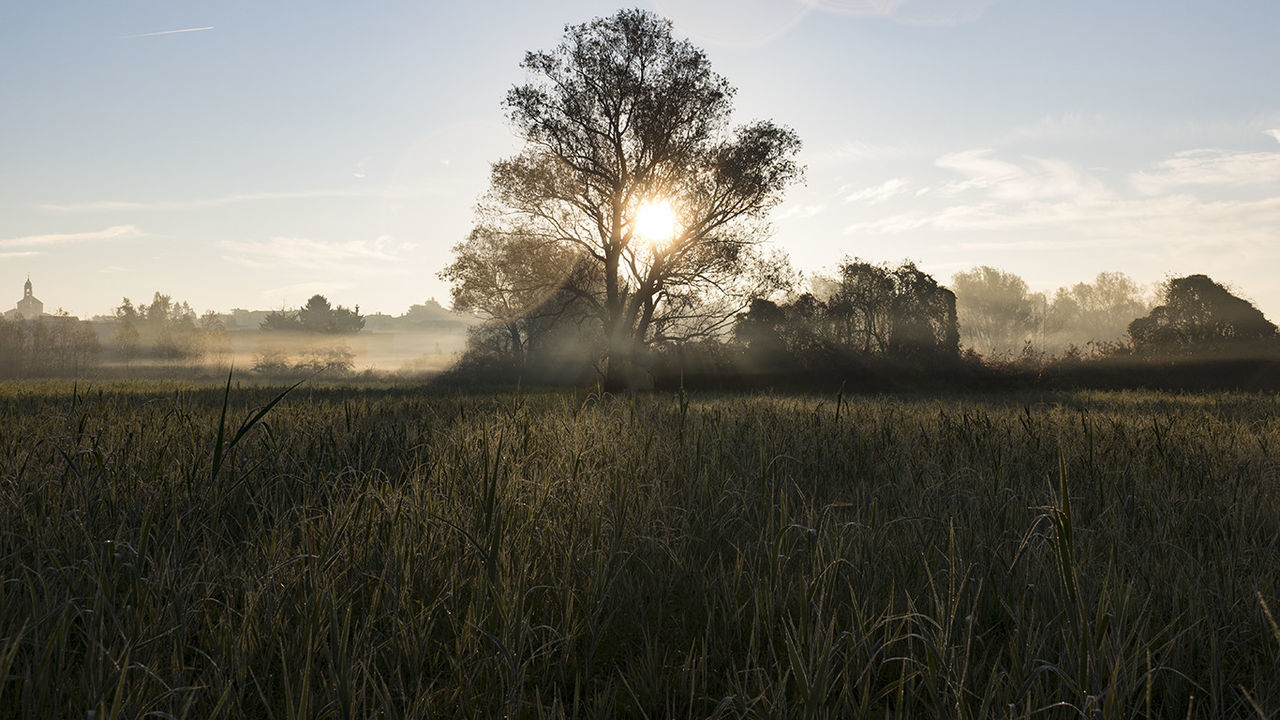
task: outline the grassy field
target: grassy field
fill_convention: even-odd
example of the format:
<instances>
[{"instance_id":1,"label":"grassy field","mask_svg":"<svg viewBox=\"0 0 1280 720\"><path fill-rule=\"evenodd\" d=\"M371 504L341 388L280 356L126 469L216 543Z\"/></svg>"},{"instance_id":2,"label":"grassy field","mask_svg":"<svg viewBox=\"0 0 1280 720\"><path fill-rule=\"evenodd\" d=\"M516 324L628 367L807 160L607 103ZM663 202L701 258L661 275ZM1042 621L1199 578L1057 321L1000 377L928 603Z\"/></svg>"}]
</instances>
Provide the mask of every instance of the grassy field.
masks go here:
<instances>
[{"instance_id":1,"label":"grassy field","mask_svg":"<svg viewBox=\"0 0 1280 720\"><path fill-rule=\"evenodd\" d=\"M237 439L243 421L281 388L233 387L219 446L223 388L106 384L0 384L0 717L67 718L777 717L1060 718L1275 717L1280 708L1280 399L1259 395L1063 394L933 397L649 394L630 398L567 391L469 396L415 388L298 388Z\"/></svg>"}]
</instances>

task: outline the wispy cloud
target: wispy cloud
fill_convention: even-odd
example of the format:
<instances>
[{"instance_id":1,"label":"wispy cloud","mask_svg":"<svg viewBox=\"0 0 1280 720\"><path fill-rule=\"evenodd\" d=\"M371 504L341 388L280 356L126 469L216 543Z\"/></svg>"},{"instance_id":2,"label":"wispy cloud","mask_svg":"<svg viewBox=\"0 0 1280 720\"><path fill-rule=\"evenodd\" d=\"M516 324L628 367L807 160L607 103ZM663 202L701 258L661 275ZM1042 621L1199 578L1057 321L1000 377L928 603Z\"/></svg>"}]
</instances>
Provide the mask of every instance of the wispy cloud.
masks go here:
<instances>
[{"instance_id":1,"label":"wispy cloud","mask_svg":"<svg viewBox=\"0 0 1280 720\"><path fill-rule=\"evenodd\" d=\"M981 148L943 155L934 163L939 167L966 176L965 180L948 183L943 190L952 195L972 190L980 190L997 200L1017 202L1058 198L1101 198L1108 194L1103 183L1067 161L1049 158L1027 157L1020 163L998 159L991 148Z\"/></svg>"},{"instance_id":2,"label":"wispy cloud","mask_svg":"<svg viewBox=\"0 0 1280 720\"><path fill-rule=\"evenodd\" d=\"M42 255L44 253L37 251L16 251L12 252L0 252L0 258L13 258L30 257Z\"/></svg>"},{"instance_id":3,"label":"wispy cloud","mask_svg":"<svg viewBox=\"0 0 1280 720\"><path fill-rule=\"evenodd\" d=\"M114 212L119 211L180 211L219 207L243 203L278 201L354 198L373 198L404 199L424 196L441 192L442 188L426 186L393 186L386 188L361 188L276 192L239 193L210 198L172 201L129 201L107 200L70 203L46 203L35 206L40 210L48 212L68 213Z\"/></svg>"},{"instance_id":4,"label":"wispy cloud","mask_svg":"<svg viewBox=\"0 0 1280 720\"><path fill-rule=\"evenodd\" d=\"M911 181L904 178L893 178L877 185L860 189L849 194L844 199L844 203L860 203L868 205L877 205L905 192Z\"/></svg>"},{"instance_id":5,"label":"wispy cloud","mask_svg":"<svg viewBox=\"0 0 1280 720\"><path fill-rule=\"evenodd\" d=\"M298 268L313 271L350 271L373 265L379 268L380 272L399 271L403 268L387 268L388 264L403 263L405 253L413 249L415 244L399 241L387 234L372 240L355 240L343 242L327 242L301 237L276 236L261 242L247 241L223 241L220 246L230 253L223 256L227 261L258 269Z\"/></svg>"},{"instance_id":6,"label":"wispy cloud","mask_svg":"<svg viewBox=\"0 0 1280 720\"><path fill-rule=\"evenodd\" d=\"M75 203L52 203L42 204L37 207L43 211L71 213L115 211L174 211L216 207L248 202L284 200L326 199L348 197L360 197L373 194L373 191L355 190L319 190L315 191L242 193L211 198L177 201L162 201L154 202L106 200Z\"/></svg>"},{"instance_id":7,"label":"wispy cloud","mask_svg":"<svg viewBox=\"0 0 1280 720\"><path fill-rule=\"evenodd\" d=\"M69 233L34 235L0 240L0 247L35 247L87 242L144 238L151 236L143 232L133 225L121 225L106 228L102 230L74 233Z\"/></svg>"},{"instance_id":8,"label":"wispy cloud","mask_svg":"<svg viewBox=\"0 0 1280 720\"><path fill-rule=\"evenodd\" d=\"M203 26L201 27L196 27L166 30L123 36L120 39L129 39L167 35L196 32L207 31L213 30L214 26Z\"/></svg>"},{"instance_id":9,"label":"wispy cloud","mask_svg":"<svg viewBox=\"0 0 1280 720\"><path fill-rule=\"evenodd\" d=\"M816 168L841 167L872 159L880 159L906 155L914 149L904 145L881 143L873 143L862 141L847 141L841 143L804 151L803 160L807 166Z\"/></svg>"},{"instance_id":10,"label":"wispy cloud","mask_svg":"<svg viewBox=\"0 0 1280 720\"><path fill-rule=\"evenodd\" d=\"M1155 245L1205 247L1219 245L1268 247L1274 240L1274 228L1280 225L1280 197L1253 201L1204 201L1189 194L1162 197L1118 200L1035 202L1016 205L993 203L954 205L936 212L908 213L848 226L845 232L889 235L924 229L948 232L980 231L987 232L1044 230L1046 237L1034 239L1035 243L1059 243L1065 240L1057 233L1068 232L1067 242L1104 240L1129 246L1135 243ZM1028 243L1026 236L1020 233L1014 236L984 240L985 247Z\"/></svg>"},{"instance_id":11,"label":"wispy cloud","mask_svg":"<svg viewBox=\"0 0 1280 720\"><path fill-rule=\"evenodd\" d=\"M1211 149L1198 149L1176 153L1174 157L1158 163L1153 170L1134 173L1130 176L1133 184L1140 192L1151 195L1162 194L1174 189L1190 186L1241 186L1274 183L1280 183L1280 152L1233 152Z\"/></svg>"}]
</instances>

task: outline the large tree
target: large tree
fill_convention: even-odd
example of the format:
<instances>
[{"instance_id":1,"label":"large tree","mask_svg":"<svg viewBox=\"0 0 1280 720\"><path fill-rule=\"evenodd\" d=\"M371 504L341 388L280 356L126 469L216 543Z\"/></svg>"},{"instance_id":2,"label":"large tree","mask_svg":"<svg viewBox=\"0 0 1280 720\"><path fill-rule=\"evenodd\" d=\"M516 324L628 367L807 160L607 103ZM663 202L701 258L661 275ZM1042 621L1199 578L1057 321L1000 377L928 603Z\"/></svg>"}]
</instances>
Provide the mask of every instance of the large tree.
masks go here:
<instances>
[{"instance_id":1,"label":"large tree","mask_svg":"<svg viewBox=\"0 0 1280 720\"><path fill-rule=\"evenodd\" d=\"M1162 304L1154 308L1149 315L1134 320L1128 327L1135 351L1148 354L1199 355L1244 355L1258 353L1274 353L1280 345L1277 327L1249 302L1232 294L1228 289L1202 273L1168 280L1162 288Z\"/></svg>"},{"instance_id":2,"label":"large tree","mask_svg":"<svg viewBox=\"0 0 1280 720\"><path fill-rule=\"evenodd\" d=\"M567 271L543 278L547 286L565 286L569 270L579 261L591 262L598 271L578 274L596 284L571 290L588 298L606 341L607 382L615 387L623 382L634 350L656 339L711 333L757 294L784 279L760 258L759 245L766 236L766 215L803 171L795 159L801 143L794 131L765 120L731 128L733 87L712 69L703 51L674 36L669 22L645 10L623 10L612 16L566 27L562 42L552 51L528 53L522 64L530 79L510 90L505 103L512 126L525 143L522 153L493 164L490 191L480 204L480 231L469 242L511 241L529 253L572 254L574 261L558 264ZM645 217L657 218L663 229L645 231ZM543 288L531 296L551 295Z\"/></svg>"}]
</instances>

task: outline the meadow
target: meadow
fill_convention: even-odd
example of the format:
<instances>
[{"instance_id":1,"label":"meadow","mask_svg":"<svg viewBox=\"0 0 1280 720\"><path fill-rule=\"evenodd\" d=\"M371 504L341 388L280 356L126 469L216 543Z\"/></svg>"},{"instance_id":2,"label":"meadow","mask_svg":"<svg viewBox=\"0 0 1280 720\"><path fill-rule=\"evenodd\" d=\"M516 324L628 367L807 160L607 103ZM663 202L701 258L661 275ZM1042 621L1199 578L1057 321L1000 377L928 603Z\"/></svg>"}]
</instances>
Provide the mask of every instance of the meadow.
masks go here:
<instances>
[{"instance_id":1,"label":"meadow","mask_svg":"<svg viewBox=\"0 0 1280 720\"><path fill-rule=\"evenodd\" d=\"M423 387L301 385L260 416L284 388L143 383L13 382L0 388L0 717L63 718L783 717L1052 718L1275 717L1280 708L1280 400L1273 394L1037 393L914 395L648 393L629 396L565 390L467 394Z\"/></svg>"}]
</instances>

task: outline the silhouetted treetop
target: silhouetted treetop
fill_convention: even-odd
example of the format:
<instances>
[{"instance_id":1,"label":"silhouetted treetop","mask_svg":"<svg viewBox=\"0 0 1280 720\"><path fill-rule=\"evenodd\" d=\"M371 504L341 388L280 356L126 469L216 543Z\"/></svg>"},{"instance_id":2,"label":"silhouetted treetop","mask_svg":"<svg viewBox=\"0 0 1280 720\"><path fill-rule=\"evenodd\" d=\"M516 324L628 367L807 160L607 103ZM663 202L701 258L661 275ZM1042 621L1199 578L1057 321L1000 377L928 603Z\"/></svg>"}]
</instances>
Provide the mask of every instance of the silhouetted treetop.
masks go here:
<instances>
[{"instance_id":1,"label":"silhouetted treetop","mask_svg":"<svg viewBox=\"0 0 1280 720\"><path fill-rule=\"evenodd\" d=\"M869 263L855 258L841 262L831 296L825 301L807 292L782 305L765 299L756 299L735 325L735 336L760 363L777 366L840 354L952 357L958 354L958 335L954 294L908 261L896 267Z\"/></svg>"},{"instance_id":2,"label":"silhouetted treetop","mask_svg":"<svg viewBox=\"0 0 1280 720\"><path fill-rule=\"evenodd\" d=\"M334 307L323 295L317 294L312 296L302 308L295 311L283 310L270 312L259 326L264 331L287 331L329 334L349 334L358 332L364 327L365 321L358 311L358 304L354 310L341 306Z\"/></svg>"},{"instance_id":3,"label":"silhouetted treetop","mask_svg":"<svg viewBox=\"0 0 1280 720\"><path fill-rule=\"evenodd\" d=\"M1249 302L1232 294L1224 287L1202 273L1168 280L1163 287L1162 303L1148 315L1133 321L1128 328L1136 352L1151 353L1192 354L1228 354L1275 351L1277 343L1277 327Z\"/></svg>"}]
</instances>

